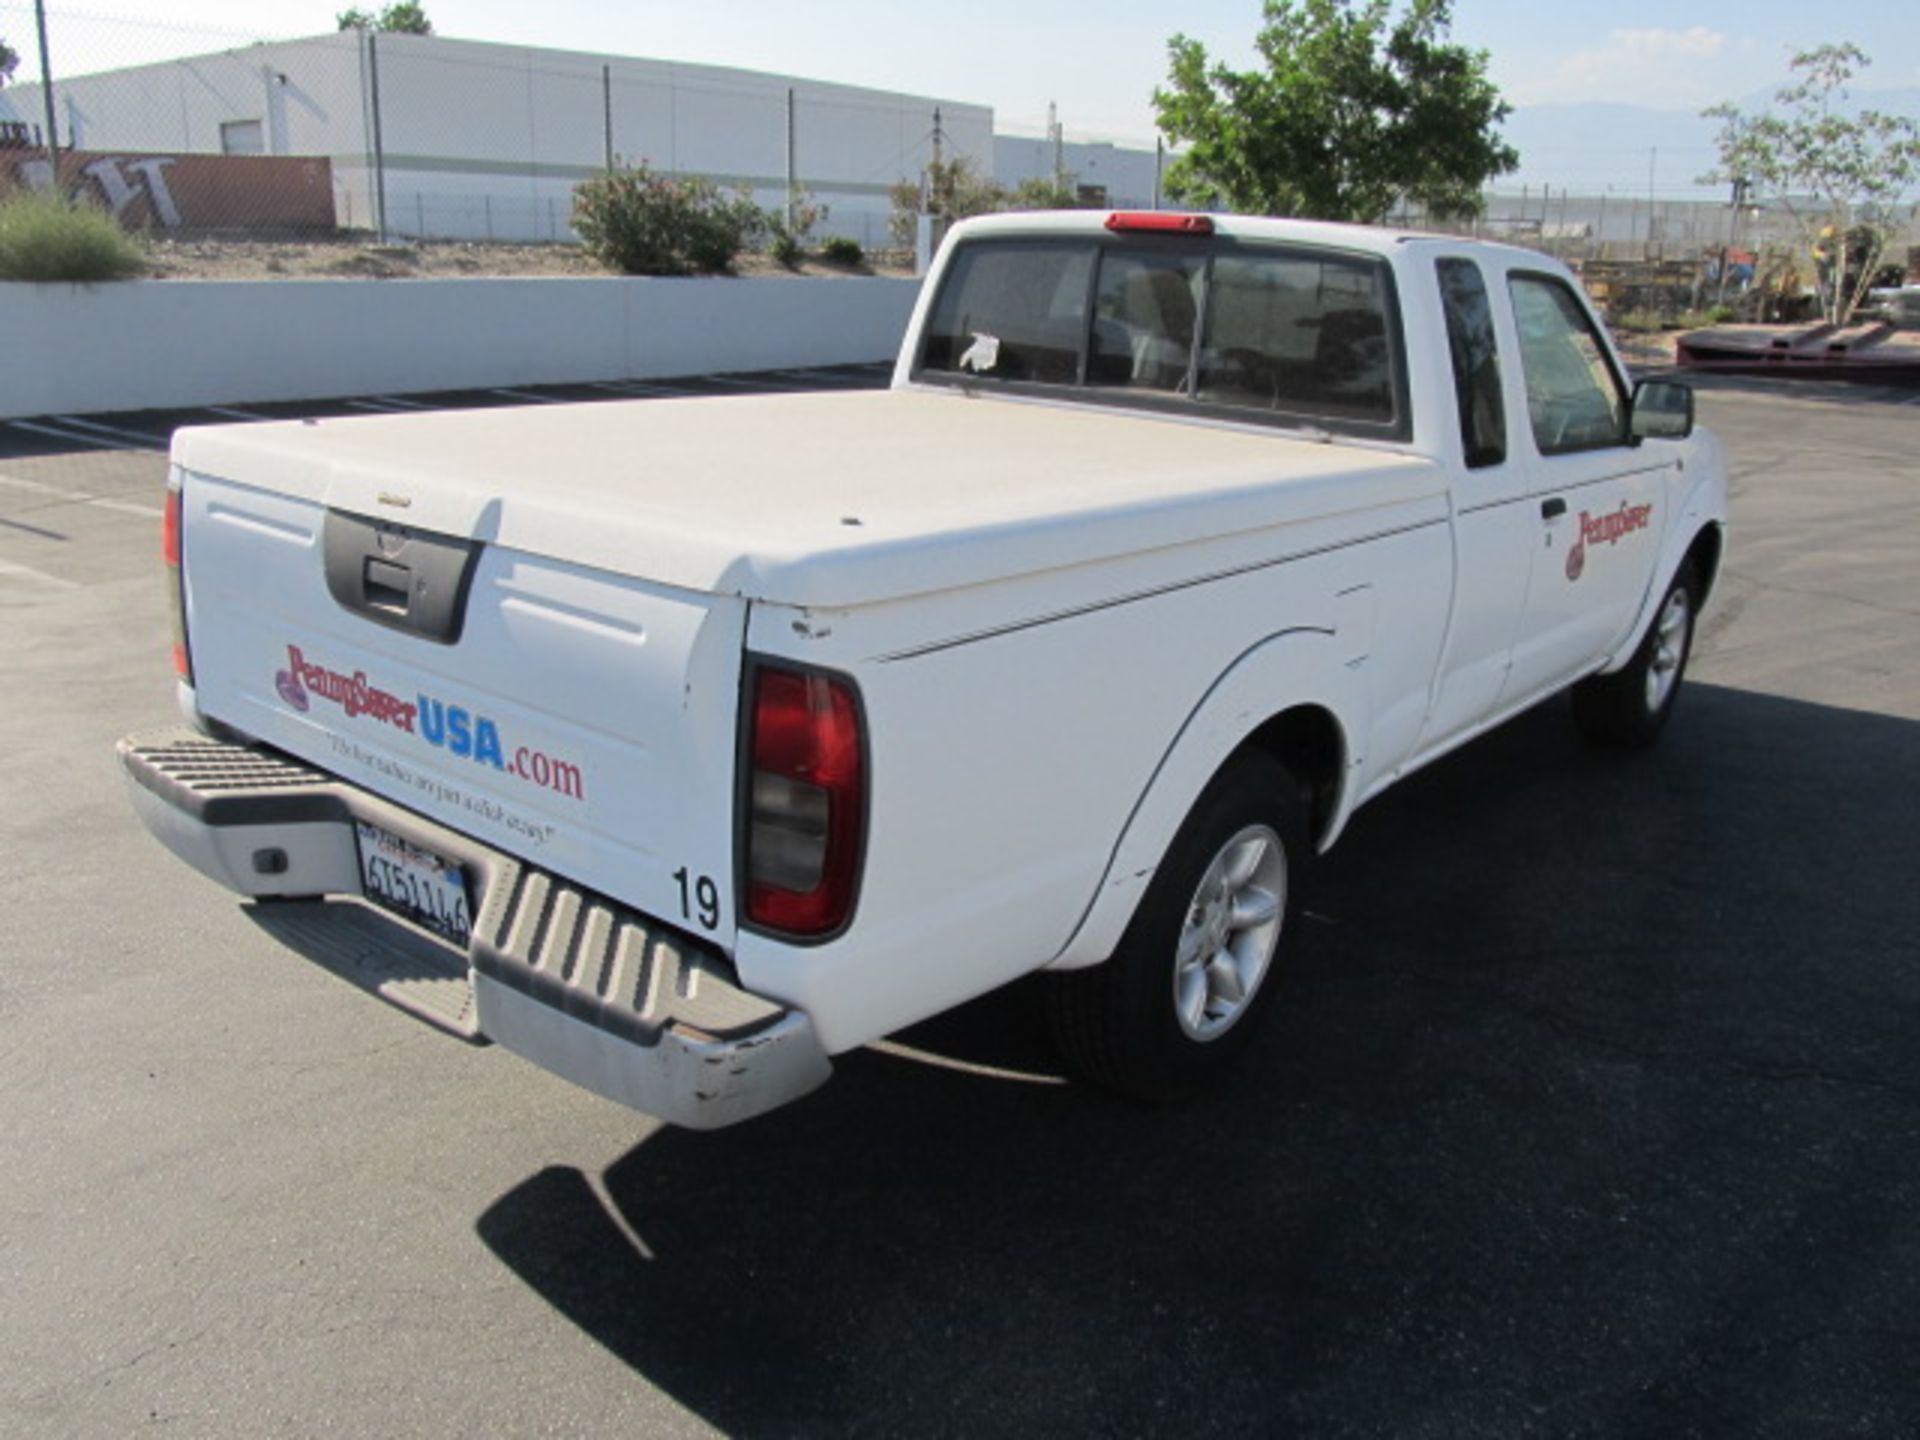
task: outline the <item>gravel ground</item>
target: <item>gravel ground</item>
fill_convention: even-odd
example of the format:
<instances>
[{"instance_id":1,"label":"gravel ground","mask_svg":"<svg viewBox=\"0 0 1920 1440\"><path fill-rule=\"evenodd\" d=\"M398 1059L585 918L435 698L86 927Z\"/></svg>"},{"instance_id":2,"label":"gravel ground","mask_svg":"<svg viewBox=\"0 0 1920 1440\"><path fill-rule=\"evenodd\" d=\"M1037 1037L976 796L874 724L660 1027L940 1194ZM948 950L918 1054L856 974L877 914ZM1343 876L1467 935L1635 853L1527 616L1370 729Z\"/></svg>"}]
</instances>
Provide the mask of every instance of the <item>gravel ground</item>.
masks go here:
<instances>
[{"instance_id":1,"label":"gravel ground","mask_svg":"<svg viewBox=\"0 0 1920 1440\"><path fill-rule=\"evenodd\" d=\"M361 240L162 240L148 243L153 277L172 279L318 279L600 276L610 274L577 245L440 242L380 245ZM734 269L739 276L845 277L851 275L912 275L911 256L882 252L856 268L808 258L792 271L761 254L744 255Z\"/></svg>"}]
</instances>

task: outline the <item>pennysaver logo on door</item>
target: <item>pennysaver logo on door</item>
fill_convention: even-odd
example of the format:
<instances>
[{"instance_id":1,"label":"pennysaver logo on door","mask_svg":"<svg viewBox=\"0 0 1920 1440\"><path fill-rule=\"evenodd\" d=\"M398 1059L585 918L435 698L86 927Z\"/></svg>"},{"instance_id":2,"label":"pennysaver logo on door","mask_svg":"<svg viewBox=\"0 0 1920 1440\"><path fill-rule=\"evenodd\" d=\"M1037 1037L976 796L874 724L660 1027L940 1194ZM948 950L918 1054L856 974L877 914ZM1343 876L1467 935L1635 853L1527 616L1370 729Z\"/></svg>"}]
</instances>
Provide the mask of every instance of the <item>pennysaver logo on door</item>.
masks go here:
<instances>
[{"instance_id":1,"label":"pennysaver logo on door","mask_svg":"<svg viewBox=\"0 0 1920 1440\"><path fill-rule=\"evenodd\" d=\"M419 691L411 702L371 682L363 669L347 674L309 659L299 646L288 645L288 666L275 674L275 690L290 709L307 714L315 698L339 707L348 719L369 719L408 734L449 754L509 774L533 786L577 800L585 800L584 773L579 765L526 746L509 747L492 717Z\"/></svg>"},{"instance_id":2,"label":"pennysaver logo on door","mask_svg":"<svg viewBox=\"0 0 1920 1440\"><path fill-rule=\"evenodd\" d=\"M1629 534L1648 527L1653 505L1631 505L1623 502L1617 510L1596 516L1583 510L1578 517L1580 537L1568 553L1566 564L1566 576L1569 581L1577 581L1584 572L1587 545L1613 545Z\"/></svg>"}]
</instances>

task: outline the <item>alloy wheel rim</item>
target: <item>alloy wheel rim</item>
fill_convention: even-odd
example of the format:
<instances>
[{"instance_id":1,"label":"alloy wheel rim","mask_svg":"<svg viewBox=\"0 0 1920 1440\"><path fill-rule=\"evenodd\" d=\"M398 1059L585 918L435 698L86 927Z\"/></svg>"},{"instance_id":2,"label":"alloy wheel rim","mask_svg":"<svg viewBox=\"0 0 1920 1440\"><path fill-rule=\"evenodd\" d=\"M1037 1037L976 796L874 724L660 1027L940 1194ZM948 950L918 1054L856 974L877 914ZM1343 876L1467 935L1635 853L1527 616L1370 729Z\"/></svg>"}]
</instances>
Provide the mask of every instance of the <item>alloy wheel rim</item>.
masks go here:
<instances>
[{"instance_id":1,"label":"alloy wheel rim","mask_svg":"<svg viewBox=\"0 0 1920 1440\"><path fill-rule=\"evenodd\" d=\"M1653 638L1653 648L1646 676L1646 700L1649 713L1656 713L1666 704L1678 682L1681 665L1684 659L1690 622L1690 605L1687 590L1676 587L1669 596L1656 623Z\"/></svg>"},{"instance_id":2,"label":"alloy wheel rim","mask_svg":"<svg viewBox=\"0 0 1920 1440\"><path fill-rule=\"evenodd\" d=\"M1243 828L1220 848L1196 887L1178 937L1173 978L1174 1011L1184 1035L1206 1043L1226 1033L1244 1015L1266 977L1277 947L1286 906L1287 874L1285 851L1277 833L1269 826L1256 824Z\"/></svg>"}]
</instances>

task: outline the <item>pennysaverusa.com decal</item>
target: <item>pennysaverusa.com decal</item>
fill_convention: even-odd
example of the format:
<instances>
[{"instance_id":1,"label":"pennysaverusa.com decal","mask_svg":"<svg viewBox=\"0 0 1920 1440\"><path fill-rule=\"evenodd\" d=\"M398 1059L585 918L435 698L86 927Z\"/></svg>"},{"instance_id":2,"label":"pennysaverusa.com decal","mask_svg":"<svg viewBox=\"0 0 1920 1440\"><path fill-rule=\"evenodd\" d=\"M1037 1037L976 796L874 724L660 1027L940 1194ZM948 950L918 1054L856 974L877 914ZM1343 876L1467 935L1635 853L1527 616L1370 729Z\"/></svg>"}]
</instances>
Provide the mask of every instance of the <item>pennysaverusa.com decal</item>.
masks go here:
<instances>
[{"instance_id":1,"label":"pennysaverusa.com decal","mask_svg":"<svg viewBox=\"0 0 1920 1440\"><path fill-rule=\"evenodd\" d=\"M348 674L308 658L298 645L287 646L287 667L276 672L275 687L280 699L296 712L307 713L316 699L338 707L348 719L371 721L410 735L453 756L511 775L534 787L578 801L585 801L585 776L580 765L528 746L510 746L503 740L499 724L490 716L419 691L410 701L371 682L363 669Z\"/></svg>"}]
</instances>

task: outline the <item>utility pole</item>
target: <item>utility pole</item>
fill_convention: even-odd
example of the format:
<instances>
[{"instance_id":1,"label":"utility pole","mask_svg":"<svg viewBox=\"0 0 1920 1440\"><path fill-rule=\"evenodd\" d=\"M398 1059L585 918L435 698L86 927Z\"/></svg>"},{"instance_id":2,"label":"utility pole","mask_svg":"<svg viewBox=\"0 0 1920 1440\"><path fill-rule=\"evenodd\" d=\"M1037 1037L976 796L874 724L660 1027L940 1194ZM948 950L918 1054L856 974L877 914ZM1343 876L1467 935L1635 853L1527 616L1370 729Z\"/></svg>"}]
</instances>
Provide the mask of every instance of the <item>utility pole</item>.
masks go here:
<instances>
[{"instance_id":1,"label":"utility pole","mask_svg":"<svg viewBox=\"0 0 1920 1440\"><path fill-rule=\"evenodd\" d=\"M1153 209L1157 211L1162 208L1162 187L1164 168L1164 138L1156 133L1156 162L1153 195Z\"/></svg>"},{"instance_id":2,"label":"utility pole","mask_svg":"<svg viewBox=\"0 0 1920 1440\"><path fill-rule=\"evenodd\" d=\"M366 36L371 96L372 133L376 184L375 195L375 224L378 244L385 245L388 241L386 193L376 37L373 31L367 30Z\"/></svg>"},{"instance_id":3,"label":"utility pole","mask_svg":"<svg viewBox=\"0 0 1920 1440\"><path fill-rule=\"evenodd\" d=\"M611 81L610 64L603 64L603 115L604 161L606 170L611 173L615 167L615 160L613 144L613 120L611 94Z\"/></svg>"},{"instance_id":4,"label":"utility pole","mask_svg":"<svg viewBox=\"0 0 1920 1440\"><path fill-rule=\"evenodd\" d=\"M1049 138L1052 144L1053 154L1053 179L1055 192L1063 191L1065 187L1065 178L1063 129L1057 117L1057 103L1049 101Z\"/></svg>"},{"instance_id":5,"label":"utility pole","mask_svg":"<svg viewBox=\"0 0 1920 1440\"><path fill-rule=\"evenodd\" d=\"M50 65L44 0L35 0L35 15L46 127L45 142L55 192L60 190L56 112L53 74Z\"/></svg>"},{"instance_id":6,"label":"utility pole","mask_svg":"<svg viewBox=\"0 0 1920 1440\"><path fill-rule=\"evenodd\" d=\"M927 213L938 213L939 192L942 184L943 146L942 111L937 105L933 112L932 155L928 181L926 207Z\"/></svg>"},{"instance_id":7,"label":"utility pole","mask_svg":"<svg viewBox=\"0 0 1920 1440\"><path fill-rule=\"evenodd\" d=\"M793 237L797 216L796 150L796 100L794 87L788 87L786 91L785 116L785 173L786 185L785 220L787 236Z\"/></svg>"},{"instance_id":8,"label":"utility pole","mask_svg":"<svg viewBox=\"0 0 1920 1440\"><path fill-rule=\"evenodd\" d=\"M1655 178L1657 158L1657 146L1651 146L1649 152L1648 208L1649 218L1647 242L1648 259L1651 255L1655 233Z\"/></svg>"}]
</instances>

